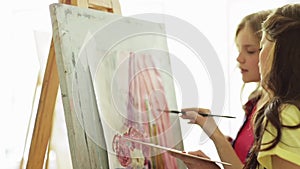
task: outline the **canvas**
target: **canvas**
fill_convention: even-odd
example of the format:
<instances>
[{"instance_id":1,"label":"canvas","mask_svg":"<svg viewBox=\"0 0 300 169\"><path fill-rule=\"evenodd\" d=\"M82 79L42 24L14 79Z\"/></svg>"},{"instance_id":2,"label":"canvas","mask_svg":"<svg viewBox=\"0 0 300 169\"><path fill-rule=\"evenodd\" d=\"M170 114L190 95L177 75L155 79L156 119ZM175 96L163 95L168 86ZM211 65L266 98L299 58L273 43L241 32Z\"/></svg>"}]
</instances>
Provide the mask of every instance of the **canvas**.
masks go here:
<instances>
[{"instance_id":1,"label":"canvas","mask_svg":"<svg viewBox=\"0 0 300 169\"><path fill-rule=\"evenodd\" d=\"M87 158L95 160L99 157L101 168L173 168L185 168L184 163L165 152L123 139L127 137L164 146L183 150L182 138L179 117L175 114L170 114L163 111L169 109L177 109L174 85L170 61L164 27L162 23L156 23L99 11L60 4L54 4L50 7L53 26L53 34L65 113L68 129L70 148L75 150L71 151L73 164L80 159L80 151L86 147ZM89 141L78 143L76 131L80 126L83 130L83 134Z\"/></svg>"}]
</instances>

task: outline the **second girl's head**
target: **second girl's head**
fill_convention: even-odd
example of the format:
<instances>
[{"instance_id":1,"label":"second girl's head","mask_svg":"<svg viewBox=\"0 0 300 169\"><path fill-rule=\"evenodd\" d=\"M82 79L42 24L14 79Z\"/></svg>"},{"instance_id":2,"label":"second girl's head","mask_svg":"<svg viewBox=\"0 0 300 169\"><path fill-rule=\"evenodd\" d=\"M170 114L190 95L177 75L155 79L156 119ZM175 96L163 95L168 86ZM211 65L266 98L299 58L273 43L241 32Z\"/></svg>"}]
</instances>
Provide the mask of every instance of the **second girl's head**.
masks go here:
<instances>
[{"instance_id":1,"label":"second girl's head","mask_svg":"<svg viewBox=\"0 0 300 169\"><path fill-rule=\"evenodd\" d=\"M269 18L263 25L264 35L261 44L262 49L260 58L262 85L269 91L271 95L282 98L284 100L289 100L300 99L300 67L299 69L300 61L300 4L290 4L277 9Z\"/></svg>"}]
</instances>

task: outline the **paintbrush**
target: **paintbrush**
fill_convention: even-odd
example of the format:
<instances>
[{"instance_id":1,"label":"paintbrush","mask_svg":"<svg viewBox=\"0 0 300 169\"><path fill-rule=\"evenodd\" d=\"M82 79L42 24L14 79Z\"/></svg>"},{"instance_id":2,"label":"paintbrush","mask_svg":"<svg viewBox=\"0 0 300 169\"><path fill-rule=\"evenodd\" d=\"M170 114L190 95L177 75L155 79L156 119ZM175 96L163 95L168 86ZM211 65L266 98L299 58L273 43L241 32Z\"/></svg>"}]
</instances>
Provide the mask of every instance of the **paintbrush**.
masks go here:
<instances>
[{"instance_id":1,"label":"paintbrush","mask_svg":"<svg viewBox=\"0 0 300 169\"><path fill-rule=\"evenodd\" d=\"M209 114L201 112L196 112L200 115L206 117L216 117L231 118L235 118L237 117L231 116L223 115ZM162 111L170 113L180 114L184 114L187 112L183 111L171 110L159 110Z\"/></svg>"}]
</instances>

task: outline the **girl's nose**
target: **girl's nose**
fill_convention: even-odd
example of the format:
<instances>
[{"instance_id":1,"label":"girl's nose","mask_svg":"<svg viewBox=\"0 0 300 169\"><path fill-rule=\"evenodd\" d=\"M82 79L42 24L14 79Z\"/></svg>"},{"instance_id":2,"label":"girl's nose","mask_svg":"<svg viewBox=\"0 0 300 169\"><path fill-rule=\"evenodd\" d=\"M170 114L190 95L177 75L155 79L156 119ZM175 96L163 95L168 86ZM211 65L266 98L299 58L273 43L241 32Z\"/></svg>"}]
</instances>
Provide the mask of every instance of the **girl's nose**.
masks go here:
<instances>
[{"instance_id":1,"label":"girl's nose","mask_svg":"<svg viewBox=\"0 0 300 169\"><path fill-rule=\"evenodd\" d=\"M238 57L236 58L237 62L242 63L246 62L245 61L244 57L240 54L242 53L239 53Z\"/></svg>"}]
</instances>

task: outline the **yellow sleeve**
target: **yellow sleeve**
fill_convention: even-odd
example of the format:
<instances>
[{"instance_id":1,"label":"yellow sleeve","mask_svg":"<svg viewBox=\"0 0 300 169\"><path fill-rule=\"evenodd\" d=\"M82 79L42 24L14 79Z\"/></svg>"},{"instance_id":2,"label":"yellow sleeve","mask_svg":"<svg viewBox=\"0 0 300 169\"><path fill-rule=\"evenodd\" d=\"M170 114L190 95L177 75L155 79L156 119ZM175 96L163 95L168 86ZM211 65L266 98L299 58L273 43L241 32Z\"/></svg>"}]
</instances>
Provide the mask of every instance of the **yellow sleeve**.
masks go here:
<instances>
[{"instance_id":1,"label":"yellow sleeve","mask_svg":"<svg viewBox=\"0 0 300 169\"><path fill-rule=\"evenodd\" d=\"M262 151L258 153L258 160L261 165L266 168L271 169L272 169L272 164L271 157L272 155L276 155L281 158L285 160L289 161L300 166L300 128L295 129L283 128L282 129L282 136L281 140L273 149L266 151ZM281 112L280 113L281 123L285 125L296 125L300 123L300 112L299 110L296 106L292 105L285 105ZM269 124L268 124L267 128L268 132L267 130L263 135L262 139L262 143L267 143L275 138L276 134L276 130L273 125ZM262 145L262 149L263 148L267 147L267 145Z\"/></svg>"}]
</instances>

